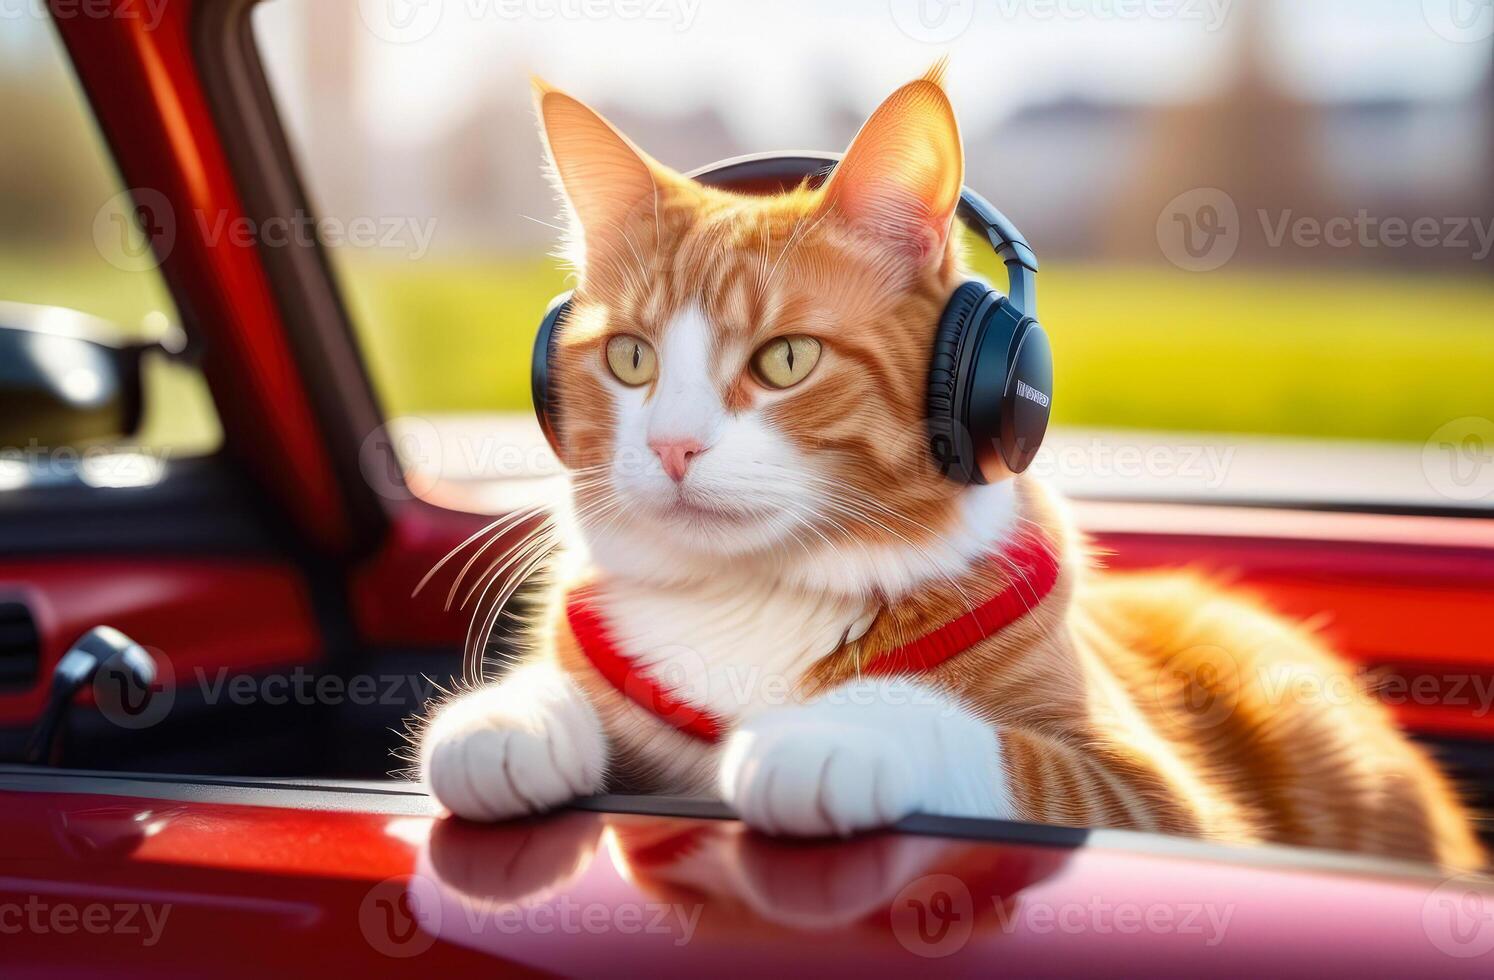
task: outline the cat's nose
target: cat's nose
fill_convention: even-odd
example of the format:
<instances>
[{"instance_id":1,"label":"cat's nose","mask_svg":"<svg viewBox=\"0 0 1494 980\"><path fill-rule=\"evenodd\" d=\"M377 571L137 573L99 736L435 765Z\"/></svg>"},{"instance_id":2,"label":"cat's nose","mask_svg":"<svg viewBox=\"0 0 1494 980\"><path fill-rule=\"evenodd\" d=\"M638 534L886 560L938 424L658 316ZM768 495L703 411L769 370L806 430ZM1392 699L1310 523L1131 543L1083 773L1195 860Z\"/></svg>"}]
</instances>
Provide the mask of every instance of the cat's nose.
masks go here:
<instances>
[{"instance_id":1,"label":"cat's nose","mask_svg":"<svg viewBox=\"0 0 1494 980\"><path fill-rule=\"evenodd\" d=\"M649 441L649 446L659 459L665 471L676 484L683 480L692 461L706 450L705 446L695 439L654 439Z\"/></svg>"}]
</instances>

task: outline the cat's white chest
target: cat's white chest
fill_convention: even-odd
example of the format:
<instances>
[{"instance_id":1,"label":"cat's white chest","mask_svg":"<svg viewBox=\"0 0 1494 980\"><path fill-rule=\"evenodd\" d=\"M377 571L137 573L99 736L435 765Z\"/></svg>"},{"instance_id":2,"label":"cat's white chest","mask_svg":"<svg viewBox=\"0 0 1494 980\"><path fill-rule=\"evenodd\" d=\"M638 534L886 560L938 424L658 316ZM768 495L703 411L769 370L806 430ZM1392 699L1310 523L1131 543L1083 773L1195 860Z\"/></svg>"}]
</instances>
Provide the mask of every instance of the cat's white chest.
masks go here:
<instances>
[{"instance_id":1,"label":"cat's white chest","mask_svg":"<svg viewBox=\"0 0 1494 980\"><path fill-rule=\"evenodd\" d=\"M726 721L735 722L767 709L794 703L796 686L806 670L849 638L859 637L870 626L876 608L860 600L841 597L808 596L788 589L748 585L738 582L680 589L611 581L599 589L600 606L617 646L649 679L688 704L708 710Z\"/></svg>"}]
</instances>

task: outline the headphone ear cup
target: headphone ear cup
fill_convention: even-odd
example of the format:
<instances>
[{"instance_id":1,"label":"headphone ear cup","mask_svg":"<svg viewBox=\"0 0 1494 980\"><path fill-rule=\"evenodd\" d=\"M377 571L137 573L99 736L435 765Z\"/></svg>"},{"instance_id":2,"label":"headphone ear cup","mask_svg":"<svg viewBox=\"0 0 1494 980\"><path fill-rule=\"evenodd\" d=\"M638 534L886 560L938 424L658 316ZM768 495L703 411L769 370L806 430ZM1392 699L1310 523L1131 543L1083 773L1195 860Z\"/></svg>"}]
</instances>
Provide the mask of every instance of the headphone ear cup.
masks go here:
<instances>
[{"instance_id":1,"label":"headphone ear cup","mask_svg":"<svg viewBox=\"0 0 1494 980\"><path fill-rule=\"evenodd\" d=\"M532 351L531 370L531 386L532 400L538 423L556 456L564 461L558 437L559 403L553 388L553 366L559 335L570 312L572 293L568 291L552 300L538 329Z\"/></svg>"},{"instance_id":2,"label":"headphone ear cup","mask_svg":"<svg viewBox=\"0 0 1494 980\"><path fill-rule=\"evenodd\" d=\"M961 373L962 345L978 311L987 306L994 293L985 282L970 280L958 287L947 302L936 328L927 385L926 406L929 446L941 473L953 481L964 484L981 481L968 431L959 415L957 396Z\"/></svg>"},{"instance_id":3,"label":"headphone ear cup","mask_svg":"<svg viewBox=\"0 0 1494 980\"><path fill-rule=\"evenodd\" d=\"M1023 320L1012 342L999 415L1001 452L1006 468L1014 474L1024 472L1033 462L1043 442L1050 419L1053 390L1053 366L1051 350L1045 330L1034 319Z\"/></svg>"}]
</instances>

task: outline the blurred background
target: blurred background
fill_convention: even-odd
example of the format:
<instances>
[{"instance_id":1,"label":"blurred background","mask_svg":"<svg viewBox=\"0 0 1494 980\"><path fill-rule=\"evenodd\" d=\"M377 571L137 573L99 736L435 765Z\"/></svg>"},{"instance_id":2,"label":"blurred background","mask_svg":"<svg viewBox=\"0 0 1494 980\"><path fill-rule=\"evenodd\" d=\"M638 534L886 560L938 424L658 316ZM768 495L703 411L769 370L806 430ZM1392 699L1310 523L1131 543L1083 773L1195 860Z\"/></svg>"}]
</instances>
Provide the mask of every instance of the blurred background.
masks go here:
<instances>
[{"instance_id":1,"label":"blurred background","mask_svg":"<svg viewBox=\"0 0 1494 980\"><path fill-rule=\"evenodd\" d=\"M541 310L566 281L550 257L558 206L543 179L527 78L536 73L593 105L658 159L682 171L740 153L795 148L842 150L877 102L943 54L967 149L967 181L1014 218L1042 257L1041 311L1057 352L1056 445L1166 445L1243 450L1230 476L1240 493L1268 467L1280 493L1310 481L1321 493L1405 497L1437 490L1423 463L1427 447L1480 457L1494 408L1494 10L1483 0L1094 0L768 0L265 0L253 15L256 40L387 415L406 419L472 421L528 410L528 351ZM13 17L0 34L0 131L10 134L0 162L0 299L81 307L134 332L175 318L152 263L122 262L109 216L121 189L46 21ZM210 400L189 368L161 364L149 380L144 444L184 453L210 452L218 438ZM1316 452L1320 439L1354 448L1353 466Z\"/></svg>"}]
</instances>

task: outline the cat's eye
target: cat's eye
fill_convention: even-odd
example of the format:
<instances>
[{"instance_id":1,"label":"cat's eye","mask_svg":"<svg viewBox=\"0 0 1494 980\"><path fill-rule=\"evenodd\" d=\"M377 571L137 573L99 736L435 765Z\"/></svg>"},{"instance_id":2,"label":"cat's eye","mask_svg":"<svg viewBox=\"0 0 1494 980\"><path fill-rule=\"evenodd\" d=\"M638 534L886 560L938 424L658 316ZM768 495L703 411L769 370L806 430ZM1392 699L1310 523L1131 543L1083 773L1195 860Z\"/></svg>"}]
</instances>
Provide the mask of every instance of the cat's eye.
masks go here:
<instances>
[{"instance_id":1,"label":"cat's eye","mask_svg":"<svg viewBox=\"0 0 1494 980\"><path fill-rule=\"evenodd\" d=\"M821 352L821 343L814 338L802 336L776 338L762 346L753 356L752 365L757 378L770 388L785 389L798 384L806 378L818 362Z\"/></svg>"},{"instance_id":2,"label":"cat's eye","mask_svg":"<svg viewBox=\"0 0 1494 980\"><path fill-rule=\"evenodd\" d=\"M627 386L640 386L654 379L657 371L655 350L643 339L630 335L619 335L611 338L606 345L606 359L611 372Z\"/></svg>"}]
</instances>

